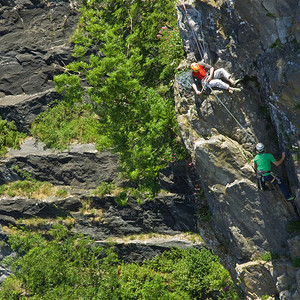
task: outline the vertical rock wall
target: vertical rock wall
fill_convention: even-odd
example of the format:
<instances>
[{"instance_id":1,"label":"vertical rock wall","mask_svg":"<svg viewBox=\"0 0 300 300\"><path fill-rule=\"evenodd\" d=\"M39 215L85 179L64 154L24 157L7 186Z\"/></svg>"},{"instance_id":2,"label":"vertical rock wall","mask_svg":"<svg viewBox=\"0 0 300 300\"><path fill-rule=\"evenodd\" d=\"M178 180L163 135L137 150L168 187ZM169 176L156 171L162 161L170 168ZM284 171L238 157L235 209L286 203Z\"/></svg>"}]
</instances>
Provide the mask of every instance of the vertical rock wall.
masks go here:
<instances>
[{"instance_id":1,"label":"vertical rock wall","mask_svg":"<svg viewBox=\"0 0 300 300\"><path fill-rule=\"evenodd\" d=\"M76 1L28 0L2 0L0 3L0 117L9 121L14 121L19 131L23 131L28 132L31 124L38 114L46 110L49 104L54 100L60 98L54 89L53 76L63 72L63 67L71 61L72 57L70 38L77 24L78 18L78 14Z\"/></svg>"},{"instance_id":2,"label":"vertical rock wall","mask_svg":"<svg viewBox=\"0 0 300 300\"><path fill-rule=\"evenodd\" d=\"M62 72L62 67L71 59L71 48L68 40L73 32L78 19L75 1L61 1L25 0L6 1L4 0L0 2L0 23L1 27L0 42L0 96L37 93L54 87L53 82L53 76Z\"/></svg>"},{"instance_id":3,"label":"vertical rock wall","mask_svg":"<svg viewBox=\"0 0 300 300\"><path fill-rule=\"evenodd\" d=\"M175 108L182 137L195 162L197 170L205 188L208 201L213 214L213 221L221 237L232 248L232 256L237 264L256 259L269 251L283 256L290 254L289 237L286 228L289 221L298 217L300 212L299 185L300 172L299 163L300 130L299 126L300 114L299 86L300 47L298 21L299 10L297 1L185 1L185 6L177 5L179 27L187 59L180 67L188 72L190 63L203 60L217 68L224 67L236 78L241 78L242 92L231 95L226 91L204 92L198 97L186 84L182 84L182 75L178 76L175 86ZM283 165L273 170L284 179L297 199L292 203L287 203L278 190L271 185L269 191L257 191L255 174L252 163L256 142L262 142L266 145L267 151L272 152L278 160L281 156L281 151L286 151L287 157ZM267 294L271 295L283 293L286 287L278 283L278 277L288 274L285 264L285 269L273 266L272 271L264 265L260 265L261 274L268 274L268 281L273 283L262 289L263 283L251 284L247 287L246 268L237 273L244 278L244 288L250 299ZM294 272L293 279L289 278L295 288L297 280ZM290 296L298 297L294 289Z\"/></svg>"}]
</instances>

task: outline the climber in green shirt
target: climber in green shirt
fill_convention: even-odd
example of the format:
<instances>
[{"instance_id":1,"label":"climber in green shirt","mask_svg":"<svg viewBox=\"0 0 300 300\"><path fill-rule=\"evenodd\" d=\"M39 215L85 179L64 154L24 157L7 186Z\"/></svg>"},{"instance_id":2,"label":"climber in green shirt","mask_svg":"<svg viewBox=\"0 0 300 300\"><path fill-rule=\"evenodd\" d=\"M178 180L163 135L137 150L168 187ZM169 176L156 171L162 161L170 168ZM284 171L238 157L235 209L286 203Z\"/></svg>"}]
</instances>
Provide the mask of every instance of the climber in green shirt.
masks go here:
<instances>
[{"instance_id":1,"label":"climber in green shirt","mask_svg":"<svg viewBox=\"0 0 300 300\"><path fill-rule=\"evenodd\" d=\"M285 157L285 152L282 152L282 157L278 160L276 160L272 154L264 152L265 148L263 144L259 142L256 146L256 149L258 153L255 157L254 160L254 169L256 170L259 187L263 190L265 189L265 181L268 181L275 184L278 184L279 187L286 200L290 201L294 199L294 197L291 197L283 181L277 176L273 173L271 171L271 166L272 162L275 166L278 166L284 161Z\"/></svg>"}]
</instances>

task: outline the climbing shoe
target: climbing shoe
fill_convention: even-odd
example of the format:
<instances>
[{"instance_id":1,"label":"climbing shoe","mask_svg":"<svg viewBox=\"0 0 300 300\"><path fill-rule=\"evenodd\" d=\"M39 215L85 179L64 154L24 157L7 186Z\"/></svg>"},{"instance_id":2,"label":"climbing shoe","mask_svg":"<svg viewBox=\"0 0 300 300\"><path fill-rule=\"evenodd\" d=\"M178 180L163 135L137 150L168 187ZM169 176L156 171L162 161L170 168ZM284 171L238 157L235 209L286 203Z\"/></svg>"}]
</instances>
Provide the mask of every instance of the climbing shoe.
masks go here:
<instances>
[{"instance_id":1,"label":"climbing shoe","mask_svg":"<svg viewBox=\"0 0 300 300\"><path fill-rule=\"evenodd\" d=\"M233 86L237 85L242 79L236 79L233 84Z\"/></svg>"},{"instance_id":2,"label":"climbing shoe","mask_svg":"<svg viewBox=\"0 0 300 300\"><path fill-rule=\"evenodd\" d=\"M234 88L234 92L241 92L243 90L240 88Z\"/></svg>"},{"instance_id":3,"label":"climbing shoe","mask_svg":"<svg viewBox=\"0 0 300 300\"><path fill-rule=\"evenodd\" d=\"M293 197L288 198L287 201L293 201L295 197L291 196Z\"/></svg>"}]
</instances>

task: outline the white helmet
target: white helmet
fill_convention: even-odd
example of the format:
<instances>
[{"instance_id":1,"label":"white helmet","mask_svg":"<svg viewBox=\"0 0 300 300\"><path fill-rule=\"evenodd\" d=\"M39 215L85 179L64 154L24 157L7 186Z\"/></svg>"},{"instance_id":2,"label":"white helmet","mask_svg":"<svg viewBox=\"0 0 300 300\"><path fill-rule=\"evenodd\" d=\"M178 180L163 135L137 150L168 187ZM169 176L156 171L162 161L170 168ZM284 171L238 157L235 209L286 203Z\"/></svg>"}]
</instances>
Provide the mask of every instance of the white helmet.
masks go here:
<instances>
[{"instance_id":1,"label":"white helmet","mask_svg":"<svg viewBox=\"0 0 300 300\"><path fill-rule=\"evenodd\" d=\"M256 146L256 149L258 152L262 152L263 151L265 147L264 144L260 143L259 142Z\"/></svg>"}]
</instances>

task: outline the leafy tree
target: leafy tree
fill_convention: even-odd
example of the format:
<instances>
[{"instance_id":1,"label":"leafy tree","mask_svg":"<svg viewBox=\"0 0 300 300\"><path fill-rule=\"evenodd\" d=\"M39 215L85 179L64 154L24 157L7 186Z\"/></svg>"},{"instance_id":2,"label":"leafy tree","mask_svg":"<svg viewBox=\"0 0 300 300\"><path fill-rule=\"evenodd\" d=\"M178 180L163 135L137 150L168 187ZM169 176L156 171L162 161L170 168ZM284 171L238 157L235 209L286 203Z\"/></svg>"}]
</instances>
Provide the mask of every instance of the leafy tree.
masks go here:
<instances>
[{"instance_id":1,"label":"leafy tree","mask_svg":"<svg viewBox=\"0 0 300 300\"><path fill-rule=\"evenodd\" d=\"M118 260L116 255L109 249L105 251L102 247L93 247L93 241L88 237L84 237L81 235L72 235L61 225L57 223L49 233L51 240L46 240L40 233L24 232L20 232L10 237L10 242L13 249L17 250L21 254L19 258L12 263L15 273L15 278L19 279L23 288L33 295L35 299L97 299L98 289L102 295L104 295L103 288L107 296L100 299L114 299L114 286L117 286L116 278L117 274L116 264ZM2 293L10 294L5 284L2 289ZM15 296L16 290L12 289L11 294Z\"/></svg>"},{"instance_id":2,"label":"leafy tree","mask_svg":"<svg viewBox=\"0 0 300 300\"><path fill-rule=\"evenodd\" d=\"M158 271L166 275L165 279L169 284L169 289L182 291L188 295L185 299L238 299L234 285L229 275L227 270L223 268L218 257L212 254L210 250L205 248L199 250L195 248L190 248L186 250L180 249L164 252L161 257L157 257L145 263L150 268Z\"/></svg>"},{"instance_id":3,"label":"leafy tree","mask_svg":"<svg viewBox=\"0 0 300 300\"><path fill-rule=\"evenodd\" d=\"M167 23L169 27L176 28L175 1L110 0L100 1L91 0L85 3L80 10L81 14L80 23L74 37L75 48L74 52L75 62L69 64L65 73L55 77L57 90L64 95L66 102L71 105L78 101L82 101L84 93L88 93L99 119L99 131L109 139L114 151L120 154L122 172L131 179L139 183L157 178L158 171L166 165L175 151L178 158L183 157L186 153L182 146L175 141L179 134L175 117L173 95L171 90L161 87L168 86L173 80L177 65L171 57L172 68L166 59L161 58L162 53L159 49L161 42L157 36L158 30ZM178 51L177 62L182 58L183 52ZM164 76L160 78L160 74L165 70Z\"/></svg>"},{"instance_id":4,"label":"leafy tree","mask_svg":"<svg viewBox=\"0 0 300 300\"><path fill-rule=\"evenodd\" d=\"M47 234L48 239L39 233L30 232L25 229L19 230L10 235L9 241L13 249L17 250L19 255L12 263L15 275L8 277L0 287L0 299L102 299L106 300L117 299L188 299L211 299L215 300L238 299L234 286L227 271L221 265L219 259L206 248L198 249L193 248L187 249L174 249L170 251L165 251L162 256L158 256L141 264L121 262L111 248L104 248L96 246L93 240L78 234L73 235L61 225L57 224Z\"/></svg>"}]
</instances>

